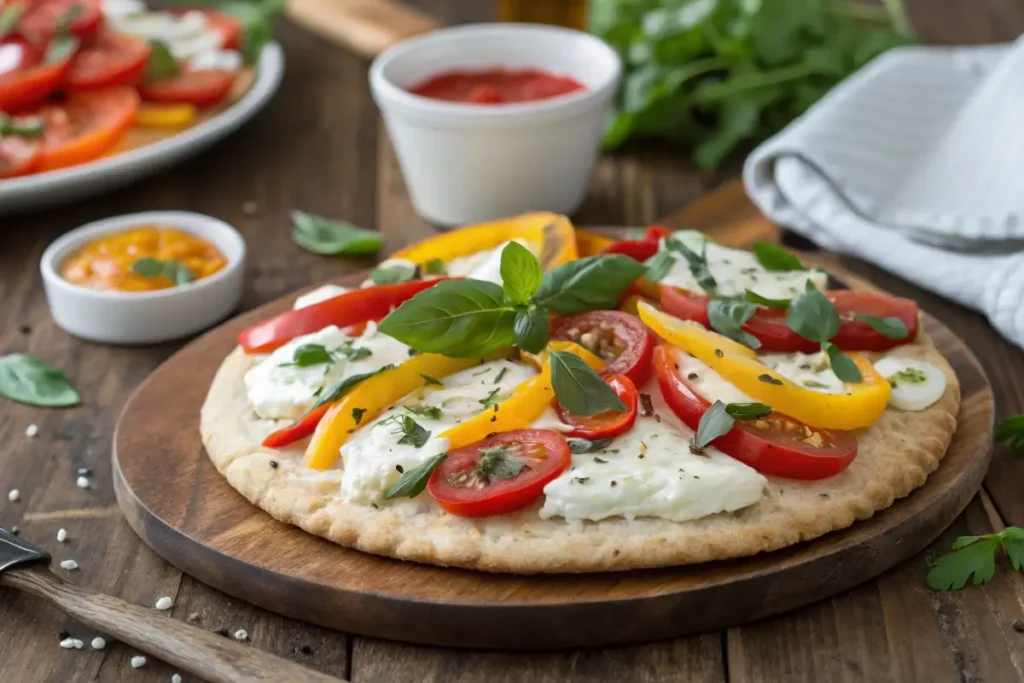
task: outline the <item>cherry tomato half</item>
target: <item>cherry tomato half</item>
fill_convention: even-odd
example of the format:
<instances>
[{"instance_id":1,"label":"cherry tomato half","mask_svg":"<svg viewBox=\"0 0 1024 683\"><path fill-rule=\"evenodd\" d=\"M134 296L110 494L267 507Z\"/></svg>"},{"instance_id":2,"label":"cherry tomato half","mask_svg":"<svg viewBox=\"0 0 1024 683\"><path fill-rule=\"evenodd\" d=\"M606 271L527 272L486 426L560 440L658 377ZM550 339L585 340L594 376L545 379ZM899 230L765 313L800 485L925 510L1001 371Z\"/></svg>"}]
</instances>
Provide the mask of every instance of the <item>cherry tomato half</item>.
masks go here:
<instances>
[{"instance_id":1,"label":"cherry tomato half","mask_svg":"<svg viewBox=\"0 0 1024 683\"><path fill-rule=\"evenodd\" d=\"M74 13L67 30L74 35L84 39L90 37L100 27L101 13L101 0L29 0L25 3L27 8L17 22L17 32L34 43L45 43L56 34L61 23L67 17ZM0 3L0 8L13 4L20 0L9 0Z\"/></svg>"},{"instance_id":2,"label":"cherry tomato half","mask_svg":"<svg viewBox=\"0 0 1024 683\"><path fill-rule=\"evenodd\" d=\"M588 312L573 316L562 322L552 335L553 339L573 341L579 343L602 358L607 363L603 374L622 374L627 376L636 387L642 387L651 376L650 362L655 340L653 333L636 317L624 312L603 310Z\"/></svg>"},{"instance_id":3,"label":"cherry tomato half","mask_svg":"<svg viewBox=\"0 0 1024 683\"><path fill-rule=\"evenodd\" d=\"M857 454L857 439L852 433L811 427L782 414L773 413L765 417L751 421L737 420L733 429L711 443L716 448L768 476L802 480L816 480L836 475L846 469ZM696 430L703 415L712 404L694 391L689 378L680 376L675 354L685 353L663 343L654 351L654 365L662 395L673 412L692 429Z\"/></svg>"},{"instance_id":4,"label":"cherry tomato half","mask_svg":"<svg viewBox=\"0 0 1024 683\"><path fill-rule=\"evenodd\" d=\"M474 444L452 451L433 473L426 489L444 511L469 518L507 514L531 504L542 495L544 486L564 471L571 464L571 451L565 438L559 433L549 430L527 429L499 433ZM499 473L494 461L495 456L505 460ZM497 456L494 449L502 449Z\"/></svg>"},{"instance_id":5,"label":"cherry tomato half","mask_svg":"<svg viewBox=\"0 0 1024 683\"><path fill-rule=\"evenodd\" d=\"M71 166L90 161L102 155L114 146L133 123L139 104L138 96L133 88L123 86L93 91L71 94L63 104L43 106L38 115L43 117L45 126L39 168L43 171Z\"/></svg>"},{"instance_id":6,"label":"cherry tomato half","mask_svg":"<svg viewBox=\"0 0 1024 683\"><path fill-rule=\"evenodd\" d=\"M0 178L8 178L26 175L34 171L37 165L41 149L40 141L17 136L0 137Z\"/></svg>"},{"instance_id":7,"label":"cherry tomato half","mask_svg":"<svg viewBox=\"0 0 1024 683\"><path fill-rule=\"evenodd\" d=\"M80 50L74 59L65 81L68 88L71 92L121 85L133 85L141 79L146 68L151 49L149 43L142 38L110 31L104 31L90 44Z\"/></svg>"},{"instance_id":8,"label":"cherry tomato half","mask_svg":"<svg viewBox=\"0 0 1024 683\"><path fill-rule=\"evenodd\" d=\"M5 61L18 58L17 66L0 74L0 112L14 113L36 105L58 88L71 64L70 58L54 63L46 63L44 59L44 47L31 44L19 38L8 38L0 41L0 52L5 53Z\"/></svg>"},{"instance_id":9,"label":"cherry tomato half","mask_svg":"<svg viewBox=\"0 0 1024 683\"><path fill-rule=\"evenodd\" d=\"M844 351L884 351L912 341L918 334L918 305L913 300L872 293L847 290L830 290L825 293L836 307L841 320L840 331L831 341ZM803 338L786 325L786 310L759 308L754 315L742 328L759 339L762 345L759 350L765 352L795 352L814 353L820 349L820 344ZM681 319L694 321L709 327L707 312L708 296L669 286L662 286L660 302L662 310ZM855 315L870 315L882 318L895 317L901 320L908 330L908 336L903 339L891 339L872 329L868 323L855 319Z\"/></svg>"},{"instance_id":10,"label":"cherry tomato half","mask_svg":"<svg viewBox=\"0 0 1024 683\"><path fill-rule=\"evenodd\" d=\"M658 226L652 226L646 230L645 234L640 239L619 241L607 247L602 253L609 254L623 254L641 262L645 261L656 254L660 245L660 240L670 236L671 232L665 228Z\"/></svg>"},{"instance_id":11,"label":"cherry tomato half","mask_svg":"<svg viewBox=\"0 0 1024 683\"><path fill-rule=\"evenodd\" d=\"M626 375L614 374L604 377L605 381L628 408L624 411L609 411L590 416L575 415L556 402L556 409L562 422L574 428L568 436L593 440L614 437L631 429L636 420L638 407L638 392L634 384Z\"/></svg>"},{"instance_id":12,"label":"cherry tomato half","mask_svg":"<svg viewBox=\"0 0 1024 683\"><path fill-rule=\"evenodd\" d=\"M159 102L189 104L202 108L216 105L227 97L235 81L235 73L218 70L194 70L184 67L175 75L167 79L139 84L139 91L143 99Z\"/></svg>"}]
</instances>

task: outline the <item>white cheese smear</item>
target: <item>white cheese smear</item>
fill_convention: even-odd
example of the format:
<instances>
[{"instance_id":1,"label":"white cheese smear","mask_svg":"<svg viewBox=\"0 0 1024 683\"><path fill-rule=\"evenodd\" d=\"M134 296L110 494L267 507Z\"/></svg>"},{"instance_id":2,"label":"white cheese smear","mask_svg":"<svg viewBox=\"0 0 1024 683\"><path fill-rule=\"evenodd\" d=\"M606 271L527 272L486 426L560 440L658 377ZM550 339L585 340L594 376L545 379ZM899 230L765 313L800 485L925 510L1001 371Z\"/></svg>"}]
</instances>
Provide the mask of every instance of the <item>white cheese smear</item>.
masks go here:
<instances>
[{"instance_id":1,"label":"white cheese smear","mask_svg":"<svg viewBox=\"0 0 1024 683\"><path fill-rule=\"evenodd\" d=\"M296 310L308 307L321 302L341 295L347 293L352 290L347 288L332 284L327 284L297 297L293 307Z\"/></svg>"}]
</instances>

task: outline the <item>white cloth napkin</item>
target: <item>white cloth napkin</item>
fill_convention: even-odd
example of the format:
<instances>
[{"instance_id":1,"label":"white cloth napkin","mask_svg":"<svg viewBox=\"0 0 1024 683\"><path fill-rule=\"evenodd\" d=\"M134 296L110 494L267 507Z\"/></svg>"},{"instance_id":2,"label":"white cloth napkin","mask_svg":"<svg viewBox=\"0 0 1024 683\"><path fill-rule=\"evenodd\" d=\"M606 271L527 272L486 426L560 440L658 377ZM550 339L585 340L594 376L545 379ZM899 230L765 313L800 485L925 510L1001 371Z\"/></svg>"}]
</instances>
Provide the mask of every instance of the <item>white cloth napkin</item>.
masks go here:
<instances>
[{"instance_id":1,"label":"white cloth napkin","mask_svg":"<svg viewBox=\"0 0 1024 683\"><path fill-rule=\"evenodd\" d=\"M887 52L841 84L786 129L757 148L745 162L744 177L747 193L766 215L826 248L870 261L922 287L986 314L993 326L1014 343L1024 345L1024 41L1008 45L969 47L906 47Z\"/></svg>"}]
</instances>

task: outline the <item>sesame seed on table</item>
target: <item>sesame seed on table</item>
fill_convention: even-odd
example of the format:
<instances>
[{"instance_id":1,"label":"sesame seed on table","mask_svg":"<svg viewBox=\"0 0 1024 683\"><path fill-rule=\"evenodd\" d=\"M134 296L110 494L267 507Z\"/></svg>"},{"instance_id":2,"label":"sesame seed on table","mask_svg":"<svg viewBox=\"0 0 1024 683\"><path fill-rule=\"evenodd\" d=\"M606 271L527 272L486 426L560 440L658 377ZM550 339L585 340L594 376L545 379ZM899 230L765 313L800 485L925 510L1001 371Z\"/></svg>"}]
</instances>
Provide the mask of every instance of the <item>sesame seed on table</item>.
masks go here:
<instances>
[{"instance_id":1,"label":"sesame seed on table","mask_svg":"<svg viewBox=\"0 0 1024 683\"><path fill-rule=\"evenodd\" d=\"M289 238L288 213L296 207L383 230L387 253L433 232L413 211L399 169L366 85L366 63L282 20L278 30L288 65L281 90L268 107L240 130L199 157L124 190L43 213L0 218L0 353L26 350L63 369L83 395L83 405L68 409L41 409L0 400L0 526L50 550L61 578L123 599L326 673L361 683L459 680L463 682L692 681L701 683L797 681L1017 681L1024 678L1024 618L1019 577L1001 568L992 584L955 593L931 593L923 583L928 564L957 536L990 531L997 522L1024 526L1024 503L1019 495L1024 463L998 446L984 493L926 553L851 591L785 615L719 632L633 647L549 653L470 653L368 639L298 622L238 601L189 578L150 550L123 521L111 484L110 445L118 412L136 386L182 343L137 347L102 346L74 340L55 326L47 310L37 266L43 248L64 231L100 217L152 209L186 209L218 216L240 228L250 251L242 309L252 308L299 288L371 266L367 261L316 256L296 249ZM176 680L174 668L89 629L33 598L0 588L0 681L73 683L127 681L143 683ZM737 164L715 174L696 173L684 153L659 145L639 145L600 160L584 205L574 219L578 225L643 225L661 219L737 175ZM1024 412L1024 355L1000 339L980 318L863 264L842 258L840 264L895 294L913 297L965 339L982 361L996 390L998 417ZM1017 0L908 0L921 34L943 43L1006 40L1024 31L1024 9ZM406 0L448 24L492 19L492 0ZM779 235L743 232L743 203L735 200L736 222L704 224L694 217L672 227L699 227L741 243Z\"/></svg>"}]
</instances>

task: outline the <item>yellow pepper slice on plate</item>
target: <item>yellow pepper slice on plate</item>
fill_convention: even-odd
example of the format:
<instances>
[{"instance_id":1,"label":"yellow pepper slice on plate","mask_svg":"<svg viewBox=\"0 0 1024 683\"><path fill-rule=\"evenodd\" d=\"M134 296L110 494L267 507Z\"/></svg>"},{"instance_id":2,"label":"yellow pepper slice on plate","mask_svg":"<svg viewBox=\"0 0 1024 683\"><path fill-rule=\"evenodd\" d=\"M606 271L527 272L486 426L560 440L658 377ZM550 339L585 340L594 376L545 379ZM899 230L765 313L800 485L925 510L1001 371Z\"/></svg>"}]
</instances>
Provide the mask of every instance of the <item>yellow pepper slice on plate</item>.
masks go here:
<instances>
[{"instance_id":1,"label":"yellow pepper slice on plate","mask_svg":"<svg viewBox=\"0 0 1024 683\"><path fill-rule=\"evenodd\" d=\"M135 121L138 125L148 127L155 127L178 128L190 125L196 118L199 110L192 104L160 104L144 103L138 108Z\"/></svg>"},{"instance_id":2,"label":"yellow pepper slice on plate","mask_svg":"<svg viewBox=\"0 0 1024 683\"><path fill-rule=\"evenodd\" d=\"M582 229L576 229L575 233L576 247L579 257L583 257L597 255L616 242L616 240L597 233Z\"/></svg>"},{"instance_id":3,"label":"yellow pepper slice on plate","mask_svg":"<svg viewBox=\"0 0 1024 683\"><path fill-rule=\"evenodd\" d=\"M526 242L538 258L544 271L577 258L576 239L571 221L564 216L548 212L538 212L480 224L450 231L414 244L393 254L391 258L407 260L423 266L434 259L447 263L456 258L495 248L504 242L515 240Z\"/></svg>"},{"instance_id":4,"label":"yellow pepper slice on plate","mask_svg":"<svg viewBox=\"0 0 1024 683\"><path fill-rule=\"evenodd\" d=\"M429 381L425 376L438 379L481 363L480 359L449 358L438 354L418 354L397 367L367 378L331 407L318 424L306 450L304 464L310 468L324 470L333 467L339 457L341 447L360 424L366 424L374 419L384 410L405 396L426 385Z\"/></svg>"},{"instance_id":5,"label":"yellow pepper slice on plate","mask_svg":"<svg viewBox=\"0 0 1024 683\"><path fill-rule=\"evenodd\" d=\"M444 432L441 436L449 440L449 448L453 450L478 442L493 433L529 428L532 423L542 415L555 396L551 381L551 368L548 352L560 350L575 353L593 369L601 370L605 363L598 357L577 344L565 341L552 341L541 355L543 365L540 373L519 385L509 398Z\"/></svg>"},{"instance_id":6,"label":"yellow pepper slice on plate","mask_svg":"<svg viewBox=\"0 0 1024 683\"><path fill-rule=\"evenodd\" d=\"M849 354L862 376L862 382L846 384L847 392L843 394L829 394L811 390L794 383L770 369L758 360L754 351L691 321L683 321L659 311L645 302L639 302L638 307L640 318L657 334L670 343L686 351L705 363L744 393L782 413L811 426L840 430L851 430L869 426L879 419L886 408L891 390L889 382L875 370L869 360L859 354Z\"/></svg>"}]
</instances>

